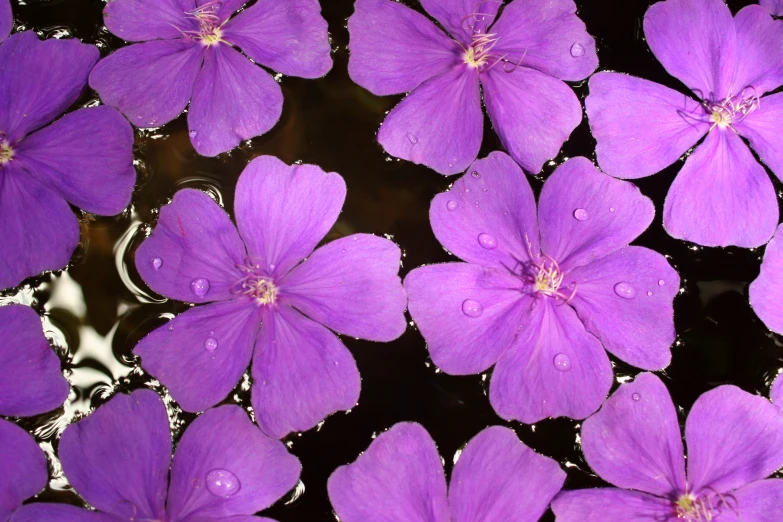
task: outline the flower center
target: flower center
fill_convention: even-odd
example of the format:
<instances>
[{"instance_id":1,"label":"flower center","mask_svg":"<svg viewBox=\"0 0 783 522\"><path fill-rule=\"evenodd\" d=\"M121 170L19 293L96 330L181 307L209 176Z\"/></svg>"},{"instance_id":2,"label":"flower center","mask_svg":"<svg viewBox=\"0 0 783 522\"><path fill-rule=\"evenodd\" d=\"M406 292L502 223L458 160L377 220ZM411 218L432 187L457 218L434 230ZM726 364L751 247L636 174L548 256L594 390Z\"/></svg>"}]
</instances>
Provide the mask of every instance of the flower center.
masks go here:
<instances>
[{"instance_id":1,"label":"flower center","mask_svg":"<svg viewBox=\"0 0 783 522\"><path fill-rule=\"evenodd\" d=\"M11 160L14 155L14 151L5 133L0 130L0 165L5 165Z\"/></svg>"},{"instance_id":2,"label":"flower center","mask_svg":"<svg viewBox=\"0 0 783 522\"><path fill-rule=\"evenodd\" d=\"M673 508L674 516L679 520L683 520L687 522L709 522L717 519L724 510L730 511L737 515L739 514L739 509L736 498L731 495L725 495L715 492L714 495L705 495L698 497L688 493L681 495L674 503Z\"/></svg>"},{"instance_id":3,"label":"flower center","mask_svg":"<svg viewBox=\"0 0 783 522\"><path fill-rule=\"evenodd\" d=\"M722 129L732 126L732 124L740 122L751 113L760 107L760 98L755 88L751 86L745 88L737 95L731 95L720 101L704 100L703 103L709 115L709 120L712 124L711 129L717 126Z\"/></svg>"},{"instance_id":4,"label":"flower center","mask_svg":"<svg viewBox=\"0 0 783 522\"><path fill-rule=\"evenodd\" d=\"M222 5L224 0L213 0L193 10L185 12L186 16L197 21L200 28L196 31L183 31L183 35L194 41L199 41L202 45L209 46L213 45L222 41L221 21L218 12Z\"/></svg>"},{"instance_id":5,"label":"flower center","mask_svg":"<svg viewBox=\"0 0 783 522\"><path fill-rule=\"evenodd\" d=\"M246 275L233 285L231 292L238 295L243 295L255 300L258 305L275 305L277 298L278 290L271 277L263 273L259 264L255 264L250 260L246 260L245 265L237 265L237 268Z\"/></svg>"},{"instance_id":6,"label":"flower center","mask_svg":"<svg viewBox=\"0 0 783 522\"><path fill-rule=\"evenodd\" d=\"M570 302L576 293L576 284L569 295L560 291L560 287L563 281L565 275L555 260L549 256L542 254L538 260L529 264L527 272L528 281L532 286L533 291L538 294L563 300L566 303Z\"/></svg>"}]
</instances>

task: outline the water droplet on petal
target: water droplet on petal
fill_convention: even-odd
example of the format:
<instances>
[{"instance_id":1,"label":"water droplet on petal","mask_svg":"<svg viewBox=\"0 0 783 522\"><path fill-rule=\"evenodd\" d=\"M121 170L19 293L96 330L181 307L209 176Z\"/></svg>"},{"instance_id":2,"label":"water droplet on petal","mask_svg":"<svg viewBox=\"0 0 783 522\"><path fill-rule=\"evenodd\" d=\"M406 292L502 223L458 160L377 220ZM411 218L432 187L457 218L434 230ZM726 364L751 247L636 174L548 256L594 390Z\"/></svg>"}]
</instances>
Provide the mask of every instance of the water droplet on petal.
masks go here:
<instances>
[{"instance_id":1,"label":"water droplet on petal","mask_svg":"<svg viewBox=\"0 0 783 522\"><path fill-rule=\"evenodd\" d=\"M583 45L577 42L571 46L570 50L570 54L574 57L580 57L584 55L585 53L585 49Z\"/></svg>"},{"instance_id":2,"label":"water droplet on petal","mask_svg":"<svg viewBox=\"0 0 783 522\"><path fill-rule=\"evenodd\" d=\"M412 144L416 144L418 141L417 137L411 133L407 133L406 136L410 142Z\"/></svg>"},{"instance_id":3,"label":"water droplet on petal","mask_svg":"<svg viewBox=\"0 0 783 522\"><path fill-rule=\"evenodd\" d=\"M472 299L468 299L463 302L462 307L462 311L466 316L475 318L480 316L483 312L483 306L477 301Z\"/></svg>"},{"instance_id":4,"label":"water droplet on petal","mask_svg":"<svg viewBox=\"0 0 783 522\"><path fill-rule=\"evenodd\" d=\"M173 332L174 330L175 329L173 324L169 324L167 328L169 330L167 331Z\"/></svg>"},{"instance_id":5,"label":"water droplet on petal","mask_svg":"<svg viewBox=\"0 0 783 522\"><path fill-rule=\"evenodd\" d=\"M236 494L241 488L241 483L235 474L230 471L223 469L213 469L206 474L206 485L209 492L215 496L222 498L227 498Z\"/></svg>"},{"instance_id":6,"label":"water droplet on petal","mask_svg":"<svg viewBox=\"0 0 783 522\"><path fill-rule=\"evenodd\" d=\"M478 241L482 247L489 250L493 249L497 247L497 239L490 234L485 233L481 233L478 237Z\"/></svg>"},{"instance_id":7,"label":"water droplet on petal","mask_svg":"<svg viewBox=\"0 0 783 522\"><path fill-rule=\"evenodd\" d=\"M553 362L556 369L562 372L570 371L571 367L571 362L569 356L563 353L559 353L554 356Z\"/></svg>"},{"instance_id":8,"label":"water droplet on petal","mask_svg":"<svg viewBox=\"0 0 783 522\"><path fill-rule=\"evenodd\" d=\"M472 174L473 178L479 179L481 177L479 172L475 171L473 171Z\"/></svg>"},{"instance_id":9,"label":"water droplet on petal","mask_svg":"<svg viewBox=\"0 0 783 522\"><path fill-rule=\"evenodd\" d=\"M454 200L449 200L451 201L448 201L446 206L449 211L453 211L458 207L458 203Z\"/></svg>"},{"instance_id":10,"label":"water droplet on petal","mask_svg":"<svg viewBox=\"0 0 783 522\"><path fill-rule=\"evenodd\" d=\"M199 278L192 281L191 285L191 289L194 294L199 297L204 297L208 293L210 286L209 280L203 278Z\"/></svg>"},{"instance_id":11,"label":"water droplet on petal","mask_svg":"<svg viewBox=\"0 0 783 522\"><path fill-rule=\"evenodd\" d=\"M624 282L619 282L614 286L614 290L617 295L625 299L633 299L636 295L637 291L630 283Z\"/></svg>"},{"instance_id":12,"label":"water droplet on petal","mask_svg":"<svg viewBox=\"0 0 783 522\"><path fill-rule=\"evenodd\" d=\"M276 265L274 264L270 264L269 266L269 270L272 271L274 271L276 267Z\"/></svg>"},{"instance_id":13,"label":"water droplet on petal","mask_svg":"<svg viewBox=\"0 0 783 522\"><path fill-rule=\"evenodd\" d=\"M665 284L665 280L661 279L658 281L658 285L660 286L664 286Z\"/></svg>"},{"instance_id":14,"label":"water droplet on petal","mask_svg":"<svg viewBox=\"0 0 783 522\"><path fill-rule=\"evenodd\" d=\"M584 221L588 219L589 218L589 214L587 210L582 208L579 208L575 210L573 214L576 219L580 221Z\"/></svg>"},{"instance_id":15,"label":"water droplet on petal","mask_svg":"<svg viewBox=\"0 0 783 522\"><path fill-rule=\"evenodd\" d=\"M189 133L190 138L195 138L198 134L199 133L195 130L190 130Z\"/></svg>"},{"instance_id":16,"label":"water droplet on petal","mask_svg":"<svg viewBox=\"0 0 783 522\"><path fill-rule=\"evenodd\" d=\"M653 292L652 291L648 291L647 294L648 296L652 296L653 294Z\"/></svg>"},{"instance_id":17,"label":"water droplet on petal","mask_svg":"<svg viewBox=\"0 0 783 522\"><path fill-rule=\"evenodd\" d=\"M617 210L613 207L610 207L609 211L612 213L613 213Z\"/></svg>"},{"instance_id":18,"label":"water droplet on petal","mask_svg":"<svg viewBox=\"0 0 783 522\"><path fill-rule=\"evenodd\" d=\"M162 259L158 257L156 257L151 260L152 267L153 265L154 270L159 270L161 267L163 263Z\"/></svg>"},{"instance_id":19,"label":"water droplet on petal","mask_svg":"<svg viewBox=\"0 0 783 522\"><path fill-rule=\"evenodd\" d=\"M637 402L641 400L641 395L638 393L633 393L632 396L633 401L635 401Z\"/></svg>"},{"instance_id":20,"label":"water droplet on petal","mask_svg":"<svg viewBox=\"0 0 783 522\"><path fill-rule=\"evenodd\" d=\"M216 350L218 346L218 342L215 338L211 337L210 337L205 340L204 345L205 349L211 352L215 351Z\"/></svg>"}]
</instances>

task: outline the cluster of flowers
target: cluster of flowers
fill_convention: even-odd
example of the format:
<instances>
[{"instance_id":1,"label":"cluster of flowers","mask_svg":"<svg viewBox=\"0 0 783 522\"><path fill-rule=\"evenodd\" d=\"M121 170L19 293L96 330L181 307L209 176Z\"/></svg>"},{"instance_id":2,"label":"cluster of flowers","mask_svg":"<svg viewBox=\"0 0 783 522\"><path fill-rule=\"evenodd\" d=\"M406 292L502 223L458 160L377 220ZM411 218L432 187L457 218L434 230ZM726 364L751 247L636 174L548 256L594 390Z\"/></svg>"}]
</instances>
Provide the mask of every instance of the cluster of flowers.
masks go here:
<instances>
[{"instance_id":1,"label":"cluster of flowers","mask_svg":"<svg viewBox=\"0 0 783 522\"><path fill-rule=\"evenodd\" d=\"M360 377L353 357L334 332L374 341L391 341L404 333L406 306L416 321L435 364L450 375L479 374L494 365L489 399L500 417L530 424L557 415L584 420L581 446L592 469L616 488L560 492L566 476L555 461L530 451L508 428L489 427L467 444L453 470L449 488L435 444L421 425L399 424L377 438L356 462L335 471L327 487L337 515L345 522L376 520L409 521L538 520L550 504L560 522L619 520L766 522L783 519L783 480L767 479L783 463L782 377L771 389L772 402L726 385L705 393L693 406L684 429L689 452L687 472L677 413L662 381L646 372L608 396L614 375L607 352L644 371L667 368L675 335L672 309L680 278L663 255L631 244L654 220L654 204L626 179L650 175L675 162L701 139L672 185L664 210L664 226L672 236L710 246L767 246L759 278L750 286L751 304L770 329L783 334L783 313L775 300L783 291L783 232L774 236L779 207L772 183L740 135L776 175L783 175L783 94L764 95L783 84L783 25L760 6L748 6L733 17L722 0L664 0L648 9L643 27L653 53L697 98L630 76L605 71L592 76L586 106L602 172L582 156L565 161L545 182L537 205L524 171L537 174L582 120L581 104L565 81L584 80L598 67L595 45L570 0L514 0L503 7L495 0L420 0L448 35L425 16L393 0L358 0L350 21L350 77L377 95L411 92L387 117L377 137L387 152L446 174L466 173L430 204L430 223L441 245L465 262L420 267L399 281L400 249L388 239L358 233L315 248L338 219L347 191L342 177L311 165L287 165L269 155L254 159L238 179L233 220L204 192L181 189L161 211L156 227L135 253L137 270L151 289L167 297L196 305L146 336L135 348L144 369L163 383L184 410L202 413L184 433L173 459L166 411L158 395L145 390L118 396L63 432L58 453L70 483L97 512L56 504L21 504L44 487L47 475L45 458L25 430L0 418L0 521L250 520L296 484L301 466L278 439L315 426L333 412L351 409L359 399ZM188 109L189 136L197 153L214 156L270 129L279 118L283 102L280 87L256 62L288 75L316 78L331 69L329 37L317 0L261 1L242 11L244 0L112 0L103 11L108 30L132 44L99 61L97 48L72 40L41 40L31 31L12 34L10 3L0 2L0 166L0 288L14 287L27 277L66 266L79 240L79 224L69 205L111 216L129 205L134 184L132 126L160 126ZM70 387L31 307L0 307L0 416L27 416L49 411L65 402ZM238 406L218 406L252 362L254 424ZM506 150L477 160L483 130L482 102ZM106 104L58 116L75 103L88 83Z\"/></svg>"}]
</instances>

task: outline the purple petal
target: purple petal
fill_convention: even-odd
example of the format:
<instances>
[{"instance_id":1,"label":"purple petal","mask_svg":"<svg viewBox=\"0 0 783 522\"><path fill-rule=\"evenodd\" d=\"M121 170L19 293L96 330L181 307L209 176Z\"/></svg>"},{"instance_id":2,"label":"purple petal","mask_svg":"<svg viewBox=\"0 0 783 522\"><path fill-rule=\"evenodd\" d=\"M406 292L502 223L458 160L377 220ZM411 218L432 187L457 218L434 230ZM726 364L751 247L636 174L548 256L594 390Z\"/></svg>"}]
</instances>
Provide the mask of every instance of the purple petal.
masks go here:
<instances>
[{"instance_id":1,"label":"purple petal","mask_svg":"<svg viewBox=\"0 0 783 522\"><path fill-rule=\"evenodd\" d=\"M4 71L0 79L0 100L4 100L0 112L0 127L13 144L31 132L50 122L74 103L86 86L88 74L99 58L99 52L95 46L83 44L75 39L52 39L41 41L33 30L13 35L0 45L0 70Z\"/></svg>"},{"instance_id":2,"label":"purple petal","mask_svg":"<svg viewBox=\"0 0 783 522\"><path fill-rule=\"evenodd\" d=\"M520 325L514 345L500 357L493 373L490 388L490 400L497 414L507 420L515 419L528 425L549 417L563 416L575 419L583 419L598 409L610 390L613 374L610 362L599 341L585 330L571 306L560 306L550 298L544 296L535 301L530 311L527 324Z\"/></svg>"},{"instance_id":3,"label":"purple petal","mask_svg":"<svg viewBox=\"0 0 783 522\"><path fill-rule=\"evenodd\" d=\"M79 241L80 231L78 222L67 202L59 195L39 183L13 160L4 167L0 166L0 235L4 243L0 259L0 289L16 286L28 277L37 275L43 271L60 269L67 265Z\"/></svg>"},{"instance_id":4,"label":"purple petal","mask_svg":"<svg viewBox=\"0 0 783 522\"><path fill-rule=\"evenodd\" d=\"M350 34L348 72L353 81L376 95L398 94L411 91L432 77L447 71L460 62L459 55L462 49L427 18L402 4L388 0L356 0L354 13L348 20L348 30Z\"/></svg>"},{"instance_id":5,"label":"purple petal","mask_svg":"<svg viewBox=\"0 0 783 522\"><path fill-rule=\"evenodd\" d=\"M644 32L650 48L669 73L680 80L702 99L721 100L733 92L731 83L735 65L736 37L734 22L730 10L723 0L668 0L651 5L644 17Z\"/></svg>"},{"instance_id":6,"label":"purple petal","mask_svg":"<svg viewBox=\"0 0 783 522\"><path fill-rule=\"evenodd\" d=\"M70 505L49 503L36 503L26 505L19 509L10 520L9 522L41 522L45 521L68 522L123 522L128 518L124 519L114 515L93 511Z\"/></svg>"},{"instance_id":7,"label":"purple petal","mask_svg":"<svg viewBox=\"0 0 783 522\"><path fill-rule=\"evenodd\" d=\"M757 247L765 243L772 237L778 222L779 211L775 190L763 167L756 162L748 148L732 130L715 128L698 148L689 156L680 172L672 184L664 204L664 227L671 236L706 246L723 246L734 245L749 248Z\"/></svg>"},{"instance_id":8,"label":"purple petal","mask_svg":"<svg viewBox=\"0 0 783 522\"><path fill-rule=\"evenodd\" d=\"M620 359L634 366L647 370L659 370L668 366L671 360L671 346L676 337L674 322L673 300L679 291L680 278L663 255L644 247L630 246L569 272L561 286L568 287L575 285L576 293L571 302L588 331L598 337L606 349Z\"/></svg>"},{"instance_id":9,"label":"purple petal","mask_svg":"<svg viewBox=\"0 0 783 522\"><path fill-rule=\"evenodd\" d=\"M266 314L256 346L253 363L253 373L252 403L259 426L272 437L281 438L291 432L308 430L323 420L331 413L352 408L358 401L361 384L356 364L350 352L332 332L286 305L281 305L274 311Z\"/></svg>"},{"instance_id":10,"label":"purple petal","mask_svg":"<svg viewBox=\"0 0 783 522\"><path fill-rule=\"evenodd\" d=\"M0 475L0 520L4 521L8 520L12 513L26 500L39 492L46 486L48 478L47 461L45 456L32 437L19 426L0 418L0 467L3 471Z\"/></svg>"},{"instance_id":11,"label":"purple petal","mask_svg":"<svg viewBox=\"0 0 783 522\"><path fill-rule=\"evenodd\" d=\"M732 492L726 496L726 506L721 507L720 522L777 522L783 519L783 479L771 479L757 481Z\"/></svg>"},{"instance_id":12,"label":"purple petal","mask_svg":"<svg viewBox=\"0 0 783 522\"><path fill-rule=\"evenodd\" d=\"M783 93L764 97L758 108L749 114L740 122L733 125L734 129L749 141L751 146L761 159L779 179L783 178L783 124Z\"/></svg>"},{"instance_id":13,"label":"purple petal","mask_svg":"<svg viewBox=\"0 0 783 522\"><path fill-rule=\"evenodd\" d=\"M777 230L771 241L767 244L760 270L759 276L750 284L749 291L750 304L755 312L768 328L776 333L783 334L783 310L780 305L783 289L783 224Z\"/></svg>"},{"instance_id":14,"label":"purple petal","mask_svg":"<svg viewBox=\"0 0 783 522\"><path fill-rule=\"evenodd\" d=\"M654 174L676 161L706 133L710 128L704 108L690 97L653 82L618 73L601 72L593 76L589 82L590 93L584 101L592 132L597 142L596 151L598 163L605 172L616 177L632 179Z\"/></svg>"},{"instance_id":15,"label":"purple petal","mask_svg":"<svg viewBox=\"0 0 783 522\"><path fill-rule=\"evenodd\" d=\"M519 440L511 429L494 425L484 430L474 437L464 449L455 465L450 479L449 498L454 522L470 522L480 520L484 522L537 522L546 510L551 500L561 489L566 476L556 461L536 453Z\"/></svg>"},{"instance_id":16,"label":"purple petal","mask_svg":"<svg viewBox=\"0 0 783 522\"><path fill-rule=\"evenodd\" d=\"M783 16L783 0L759 0L759 4L767 9L772 15L777 16Z\"/></svg>"},{"instance_id":17,"label":"purple petal","mask_svg":"<svg viewBox=\"0 0 783 522\"><path fill-rule=\"evenodd\" d=\"M223 27L223 36L226 41L238 47L255 62L287 75L309 78L318 78L324 76L332 67L331 51L327 23L321 15L320 6L317 0L288 0L273 7L265 4L251 6L231 20Z\"/></svg>"},{"instance_id":18,"label":"purple petal","mask_svg":"<svg viewBox=\"0 0 783 522\"><path fill-rule=\"evenodd\" d=\"M195 6L194 0L157 0L153 2L146 0L111 0L103 10L104 23L111 33L127 41L144 41L148 40L180 38L185 31L197 31L199 27L198 21L195 17L187 15L185 11L192 10Z\"/></svg>"},{"instance_id":19,"label":"purple petal","mask_svg":"<svg viewBox=\"0 0 783 522\"><path fill-rule=\"evenodd\" d=\"M13 27L13 16L10 3L10 0L0 0L0 42L6 39L10 33Z\"/></svg>"},{"instance_id":20,"label":"purple petal","mask_svg":"<svg viewBox=\"0 0 783 522\"><path fill-rule=\"evenodd\" d=\"M738 91L748 86L754 96L774 90L783 83L783 25L772 19L764 8L758 5L750 5L740 10L734 18L737 38L737 54L741 59L737 60L734 80L735 90L732 94L742 94Z\"/></svg>"},{"instance_id":21,"label":"purple petal","mask_svg":"<svg viewBox=\"0 0 783 522\"><path fill-rule=\"evenodd\" d=\"M84 419L67 427L60 440L59 455L66 476L73 487L86 501L97 509L123 517L160 520L165 516L165 505L171 449L171 438L166 410L159 396L150 390L138 390L129 395L115 395L111 400Z\"/></svg>"},{"instance_id":22,"label":"purple petal","mask_svg":"<svg viewBox=\"0 0 783 522\"><path fill-rule=\"evenodd\" d=\"M771 401L779 407L783 407L783 378L780 374L775 380L772 385L770 392L770 397Z\"/></svg>"},{"instance_id":23,"label":"purple petal","mask_svg":"<svg viewBox=\"0 0 783 522\"><path fill-rule=\"evenodd\" d=\"M645 493L612 488L602 488L598 489L587 489L561 492L552 503L552 509L556 516L557 522L604 522L611 521L634 522L676 522L671 502Z\"/></svg>"},{"instance_id":24,"label":"purple petal","mask_svg":"<svg viewBox=\"0 0 783 522\"><path fill-rule=\"evenodd\" d=\"M632 383L624 384L606 401L600 411L584 422L581 435L583 452L588 463L599 476L611 484L624 489L634 489L660 496L678 495L686 491L684 450L676 410L667 389L657 376L642 372Z\"/></svg>"},{"instance_id":25,"label":"purple petal","mask_svg":"<svg viewBox=\"0 0 783 522\"><path fill-rule=\"evenodd\" d=\"M248 367L260 322L260 312L252 302L246 299L215 303L189 309L149 334L138 343L133 352L141 357L142 367L167 387L175 400L187 411L202 411L213 406L225 398L240 380L242 375Z\"/></svg>"},{"instance_id":26,"label":"purple petal","mask_svg":"<svg viewBox=\"0 0 783 522\"><path fill-rule=\"evenodd\" d=\"M225 22L228 19L247 3L251 0L222 0L215 6L216 12L221 21ZM215 4L214 0L195 0L196 6L201 7ZM188 2L193 0L184 0Z\"/></svg>"},{"instance_id":27,"label":"purple petal","mask_svg":"<svg viewBox=\"0 0 783 522\"><path fill-rule=\"evenodd\" d=\"M161 208L157 225L150 236L139 247L135 255L137 269L142 278L156 293L182 301L199 303L234 298L231 289L244 276L236 266L243 265L246 256L244 246L235 227L223 209L205 193L191 189L177 191L171 203Z\"/></svg>"},{"instance_id":28,"label":"purple petal","mask_svg":"<svg viewBox=\"0 0 783 522\"><path fill-rule=\"evenodd\" d=\"M598 171L586 157L576 157L560 165L542 187L539 204L539 220L541 231L542 252L556 260L564 271L590 263L595 259L615 252L637 238L652 222L655 212L653 202L641 193L632 183L615 179Z\"/></svg>"},{"instance_id":29,"label":"purple petal","mask_svg":"<svg viewBox=\"0 0 783 522\"><path fill-rule=\"evenodd\" d=\"M432 438L421 425L413 423L398 423L375 439L366 451L361 454L353 463L339 467L333 472L328 481L328 495L336 514L342 522L393 521L413 521L446 522L450 520L446 482L440 457Z\"/></svg>"},{"instance_id":30,"label":"purple petal","mask_svg":"<svg viewBox=\"0 0 783 522\"><path fill-rule=\"evenodd\" d=\"M281 299L295 307L308 317L342 334L377 341L391 341L401 336L407 326L404 311L408 302L398 274L400 266L401 252L398 246L386 239L366 234L355 234L332 242L316 250L307 260L297 267L281 282L280 291Z\"/></svg>"},{"instance_id":31,"label":"purple petal","mask_svg":"<svg viewBox=\"0 0 783 522\"><path fill-rule=\"evenodd\" d=\"M227 44L220 43L209 47L204 54L204 65L197 77L193 90L193 96L187 118L192 143L198 153L205 156L213 156L231 150L243 141L263 134L270 130L279 119L282 111L283 96L280 87L268 73Z\"/></svg>"},{"instance_id":32,"label":"purple petal","mask_svg":"<svg viewBox=\"0 0 783 522\"><path fill-rule=\"evenodd\" d=\"M527 172L536 173L541 171L544 162L556 156L564 143L582 120L582 110L580 102L569 86L560 80L538 71L521 66L510 71L504 64L493 67L481 76L485 104L492 123L506 150Z\"/></svg>"},{"instance_id":33,"label":"purple petal","mask_svg":"<svg viewBox=\"0 0 783 522\"><path fill-rule=\"evenodd\" d=\"M783 465L783 413L765 398L753 395L733 386L726 385L714 389L702 395L691 408L686 424L685 433L688 451L688 480L691 490L695 494L705 489L721 492L727 492L755 481L766 478Z\"/></svg>"},{"instance_id":34,"label":"purple petal","mask_svg":"<svg viewBox=\"0 0 783 522\"><path fill-rule=\"evenodd\" d=\"M271 505L297 484L301 467L298 459L289 453L282 442L266 437L239 406L226 405L205 412L188 427L179 443L173 460L167 510L169 520L218 519L222 520L232 515L250 515Z\"/></svg>"},{"instance_id":35,"label":"purple petal","mask_svg":"<svg viewBox=\"0 0 783 522\"><path fill-rule=\"evenodd\" d=\"M483 134L483 118L477 69L459 63L448 71L433 77L423 83L398 104L387 116L378 133L378 141L390 155L429 167L442 175L452 175L463 171L477 158Z\"/></svg>"},{"instance_id":36,"label":"purple petal","mask_svg":"<svg viewBox=\"0 0 783 522\"><path fill-rule=\"evenodd\" d=\"M466 174L456 181L450 191L436 195L430 207L430 221L434 234L444 247L458 257L471 263L505 269L513 269L518 263L539 255L539 234L537 222L535 198L525 175L516 163L506 154L499 152L492 152L485 158L473 163Z\"/></svg>"},{"instance_id":37,"label":"purple petal","mask_svg":"<svg viewBox=\"0 0 783 522\"><path fill-rule=\"evenodd\" d=\"M496 362L500 356L511 344L517 332L518 325L527 320L527 313L532 301L523 296L517 288L521 283L505 270L464 263L446 263L425 266L412 270L405 279L405 288L408 294L410 313L425 340L433 362L446 373L454 375L468 375L483 372Z\"/></svg>"},{"instance_id":38,"label":"purple petal","mask_svg":"<svg viewBox=\"0 0 783 522\"><path fill-rule=\"evenodd\" d=\"M177 117L186 107L191 97L196 79L203 62L204 47L199 44L183 39L163 41L154 41L133 45L119 49L99 62L92 71L89 78L90 86L99 93L103 102L119 109L137 127L156 127L167 123ZM110 6L123 0L113 0Z\"/></svg>"},{"instance_id":39,"label":"purple petal","mask_svg":"<svg viewBox=\"0 0 783 522\"><path fill-rule=\"evenodd\" d=\"M133 161L133 131L129 123L114 108L102 106L80 110L70 113L52 124L32 134L20 142L15 158L22 167L44 184L58 192L70 203L86 211L101 215L115 215L129 205L136 177ZM100 140L96 142L95 136L101 136Z\"/></svg>"},{"instance_id":40,"label":"purple petal","mask_svg":"<svg viewBox=\"0 0 783 522\"><path fill-rule=\"evenodd\" d=\"M492 52L499 55L505 55L509 62L538 70L553 77L568 81L578 81L586 78L596 70L598 63L594 38L587 33L584 22L575 14L577 9L573 0L515 0L505 6L501 16L491 29L499 38ZM490 2L499 6L501 2Z\"/></svg>"},{"instance_id":41,"label":"purple petal","mask_svg":"<svg viewBox=\"0 0 783 522\"><path fill-rule=\"evenodd\" d=\"M271 275L283 275L311 253L337 220L345 198L346 189L344 179L338 173L326 173L316 165L287 165L274 156L261 156L251 161L240 176L236 190L235 213L238 228L253 260Z\"/></svg>"},{"instance_id":42,"label":"purple petal","mask_svg":"<svg viewBox=\"0 0 783 522\"><path fill-rule=\"evenodd\" d=\"M494 20L502 2L493 0L420 0L422 7L434 18L455 38L466 46L470 44L473 34L485 32Z\"/></svg>"},{"instance_id":43,"label":"purple petal","mask_svg":"<svg viewBox=\"0 0 783 522\"><path fill-rule=\"evenodd\" d=\"M35 415L55 409L64 403L69 393L69 384L62 375L59 360L43 333L40 318L34 310L26 306L11 304L0 308L0 415L20 417Z\"/></svg>"}]
</instances>

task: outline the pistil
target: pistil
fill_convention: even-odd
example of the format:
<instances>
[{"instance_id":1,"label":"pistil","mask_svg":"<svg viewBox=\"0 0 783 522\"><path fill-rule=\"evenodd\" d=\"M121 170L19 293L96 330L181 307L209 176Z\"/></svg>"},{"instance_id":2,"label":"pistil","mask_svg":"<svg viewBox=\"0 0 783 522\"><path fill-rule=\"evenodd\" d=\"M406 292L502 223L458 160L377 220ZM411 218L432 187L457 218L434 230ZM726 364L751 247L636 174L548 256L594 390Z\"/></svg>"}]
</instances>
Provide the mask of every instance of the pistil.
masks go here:
<instances>
[{"instance_id":1,"label":"pistil","mask_svg":"<svg viewBox=\"0 0 783 522\"><path fill-rule=\"evenodd\" d=\"M2 133L0 133L0 165L4 165L10 162L14 155L14 151L7 139L4 138Z\"/></svg>"},{"instance_id":2,"label":"pistil","mask_svg":"<svg viewBox=\"0 0 783 522\"><path fill-rule=\"evenodd\" d=\"M718 101L704 100L703 103L709 115L709 120L712 124L711 129L717 126L722 129L729 127L733 128L733 124L741 122L751 113L760 107L760 98L755 88L751 86L745 88L737 95L729 95L725 99Z\"/></svg>"}]
</instances>

